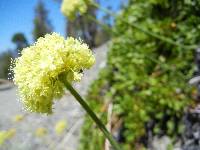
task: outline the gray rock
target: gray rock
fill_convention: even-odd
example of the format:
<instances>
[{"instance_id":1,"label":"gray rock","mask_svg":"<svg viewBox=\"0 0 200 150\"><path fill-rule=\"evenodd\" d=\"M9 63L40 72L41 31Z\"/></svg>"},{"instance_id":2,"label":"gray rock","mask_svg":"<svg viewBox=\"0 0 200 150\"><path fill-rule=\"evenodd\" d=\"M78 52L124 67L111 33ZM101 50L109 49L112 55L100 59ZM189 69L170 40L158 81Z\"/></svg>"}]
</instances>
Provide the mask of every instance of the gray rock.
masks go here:
<instances>
[{"instance_id":1,"label":"gray rock","mask_svg":"<svg viewBox=\"0 0 200 150\"><path fill-rule=\"evenodd\" d=\"M173 150L183 150L180 148L181 146L180 142L178 142L175 144L173 144L170 138L171 137L165 136L160 137L154 136L156 137L153 137L152 145L151 145L152 147L148 149L151 150L170 150L168 149L169 145L173 145Z\"/></svg>"}]
</instances>

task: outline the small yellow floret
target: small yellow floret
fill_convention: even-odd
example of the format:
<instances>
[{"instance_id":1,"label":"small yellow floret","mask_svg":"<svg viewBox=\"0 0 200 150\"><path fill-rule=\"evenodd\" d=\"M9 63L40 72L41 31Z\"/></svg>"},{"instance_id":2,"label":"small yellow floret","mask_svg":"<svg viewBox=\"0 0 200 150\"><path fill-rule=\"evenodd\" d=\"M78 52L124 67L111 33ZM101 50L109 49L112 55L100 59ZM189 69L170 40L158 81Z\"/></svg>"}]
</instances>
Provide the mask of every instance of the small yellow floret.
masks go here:
<instances>
[{"instance_id":1,"label":"small yellow floret","mask_svg":"<svg viewBox=\"0 0 200 150\"><path fill-rule=\"evenodd\" d=\"M64 87L63 83L60 79L61 73L69 82L80 81L82 74L83 69L88 69L95 63L95 59L91 51L86 44L82 43L82 41L70 37L66 40L58 34L52 33L53 34L48 34L43 37L39 38L35 44L22 50L22 55L14 61L13 67L12 69L14 73L14 82L18 87L20 99L24 104L27 109L32 112L46 113L48 114L52 113L52 106L54 102L53 100L61 97L64 93Z\"/></svg>"},{"instance_id":2,"label":"small yellow floret","mask_svg":"<svg viewBox=\"0 0 200 150\"><path fill-rule=\"evenodd\" d=\"M80 14L84 14L87 10L87 4L91 1L89 0L63 0L61 8L61 12L67 17L70 19L74 19L74 18L79 11Z\"/></svg>"},{"instance_id":3,"label":"small yellow floret","mask_svg":"<svg viewBox=\"0 0 200 150\"><path fill-rule=\"evenodd\" d=\"M11 139L16 133L16 129L12 128L11 129L3 131L0 131L0 146L4 144L6 140Z\"/></svg>"},{"instance_id":4,"label":"small yellow floret","mask_svg":"<svg viewBox=\"0 0 200 150\"><path fill-rule=\"evenodd\" d=\"M7 131L7 139L9 139L13 137L13 135L14 137L16 133L16 129L12 128L8 130Z\"/></svg>"},{"instance_id":5,"label":"small yellow floret","mask_svg":"<svg viewBox=\"0 0 200 150\"><path fill-rule=\"evenodd\" d=\"M41 127L39 128L37 128L35 134L37 137L42 137L46 135L47 134L47 130L45 128Z\"/></svg>"},{"instance_id":6,"label":"small yellow floret","mask_svg":"<svg viewBox=\"0 0 200 150\"><path fill-rule=\"evenodd\" d=\"M58 135L62 134L67 127L67 122L65 120L61 120L58 122L57 123L55 126L55 130Z\"/></svg>"},{"instance_id":7,"label":"small yellow floret","mask_svg":"<svg viewBox=\"0 0 200 150\"><path fill-rule=\"evenodd\" d=\"M24 118L24 116L19 114L15 116L14 115L13 121L15 122L19 122L23 120Z\"/></svg>"},{"instance_id":8,"label":"small yellow floret","mask_svg":"<svg viewBox=\"0 0 200 150\"><path fill-rule=\"evenodd\" d=\"M0 146L3 145L7 138L6 133L6 131L0 131Z\"/></svg>"}]
</instances>

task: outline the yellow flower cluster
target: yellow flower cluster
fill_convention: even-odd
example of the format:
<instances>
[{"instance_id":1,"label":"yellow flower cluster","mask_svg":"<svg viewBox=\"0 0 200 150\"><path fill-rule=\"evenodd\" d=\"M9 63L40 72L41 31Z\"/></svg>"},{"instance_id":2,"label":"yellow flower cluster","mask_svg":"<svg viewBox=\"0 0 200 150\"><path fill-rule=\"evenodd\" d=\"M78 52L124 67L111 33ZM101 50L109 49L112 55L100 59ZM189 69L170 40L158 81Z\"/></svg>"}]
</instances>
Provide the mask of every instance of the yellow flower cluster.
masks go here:
<instances>
[{"instance_id":1,"label":"yellow flower cluster","mask_svg":"<svg viewBox=\"0 0 200 150\"><path fill-rule=\"evenodd\" d=\"M53 100L59 98L63 95L64 91L64 86L62 82L59 77L64 74L64 78L69 82L80 81L82 74L82 69L88 69L95 63L95 59L91 51L88 46L80 41L70 37L66 41L63 37L56 33L51 33L53 34L48 34L43 37L39 38L35 44L27 48L23 49L21 57L17 58L13 63L12 69L14 73L14 82L18 87L20 99L24 104L27 109L32 112L46 113L48 114L52 113Z\"/></svg>"},{"instance_id":2,"label":"yellow flower cluster","mask_svg":"<svg viewBox=\"0 0 200 150\"><path fill-rule=\"evenodd\" d=\"M61 8L61 12L67 17L69 18L67 19L74 19L74 18L78 11L80 14L84 14L87 10L87 4L91 1L89 0L63 0Z\"/></svg>"}]
</instances>

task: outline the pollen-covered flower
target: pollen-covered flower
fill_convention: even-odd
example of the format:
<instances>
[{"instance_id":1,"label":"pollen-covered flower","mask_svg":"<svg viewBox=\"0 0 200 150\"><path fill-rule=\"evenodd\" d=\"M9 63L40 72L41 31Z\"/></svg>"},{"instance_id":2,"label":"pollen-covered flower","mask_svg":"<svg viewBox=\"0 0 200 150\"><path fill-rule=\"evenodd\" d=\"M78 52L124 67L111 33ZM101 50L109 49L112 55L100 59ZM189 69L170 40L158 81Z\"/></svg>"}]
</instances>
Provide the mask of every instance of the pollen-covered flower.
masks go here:
<instances>
[{"instance_id":1,"label":"pollen-covered flower","mask_svg":"<svg viewBox=\"0 0 200 150\"><path fill-rule=\"evenodd\" d=\"M27 109L32 112L47 113L47 114L52 113L53 100L59 98L63 95L64 91L64 86L62 82L59 77L61 73L68 82L80 81L82 74L82 70L90 68L94 63L95 59L91 51L88 46L80 41L70 37L66 41L63 37L56 33L51 33L53 34L48 34L44 37L39 38L35 44L29 47L22 50L22 56L14 60L12 69L14 73L14 82L18 87L20 99L24 104Z\"/></svg>"},{"instance_id":2,"label":"pollen-covered flower","mask_svg":"<svg viewBox=\"0 0 200 150\"><path fill-rule=\"evenodd\" d=\"M87 10L87 4L92 0L63 0L61 8L61 12L67 17L70 19L73 19L78 12L81 14L84 14Z\"/></svg>"}]
</instances>

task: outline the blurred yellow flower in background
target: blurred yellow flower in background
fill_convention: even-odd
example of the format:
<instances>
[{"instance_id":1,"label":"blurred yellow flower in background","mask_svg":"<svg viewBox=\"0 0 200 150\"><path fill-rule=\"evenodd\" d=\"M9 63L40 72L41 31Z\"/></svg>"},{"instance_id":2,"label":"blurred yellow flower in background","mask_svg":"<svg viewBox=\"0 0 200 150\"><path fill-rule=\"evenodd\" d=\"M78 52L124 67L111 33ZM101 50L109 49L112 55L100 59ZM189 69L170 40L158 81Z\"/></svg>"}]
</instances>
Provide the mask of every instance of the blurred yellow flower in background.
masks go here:
<instances>
[{"instance_id":1,"label":"blurred yellow flower in background","mask_svg":"<svg viewBox=\"0 0 200 150\"><path fill-rule=\"evenodd\" d=\"M63 37L56 33L51 33L53 34L48 34L43 37L39 38L35 44L22 50L22 56L13 61L13 65L11 67L14 73L14 82L18 87L19 95L20 99L28 110L32 112L44 113L48 114L52 113L52 107L54 99L59 99L64 93L64 87L63 83L60 79L62 73L62 78L66 78L70 83L76 81L80 81L82 76L82 70L90 68L94 63L95 59L91 51L88 46L81 41L70 37L65 40Z\"/></svg>"},{"instance_id":2,"label":"blurred yellow flower in background","mask_svg":"<svg viewBox=\"0 0 200 150\"><path fill-rule=\"evenodd\" d=\"M55 126L55 130L58 135L62 134L65 130L67 128L67 124L66 120L60 120L60 122L59 120Z\"/></svg>"},{"instance_id":3,"label":"blurred yellow flower in background","mask_svg":"<svg viewBox=\"0 0 200 150\"><path fill-rule=\"evenodd\" d=\"M16 129L12 128L11 129L2 131L0 131L0 146L4 144L6 140L11 139L16 133Z\"/></svg>"},{"instance_id":4,"label":"blurred yellow flower in background","mask_svg":"<svg viewBox=\"0 0 200 150\"><path fill-rule=\"evenodd\" d=\"M46 135L47 133L47 129L43 128L44 127L40 127L36 129L35 134L37 137L42 137Z\"/></svg>"},{"instance_id":5,"label":"blurred yellow flower in background","mask_svg":"<svg viewBox=\"0 0 200 150\"><path fill-rule=\"evenodd\" d=\"M8 130L7 131L7 138L9 139L13 137L13 135L14 137L16 133L16 129L12 128Z\"/></svg>"},{"instance_id":6,"label":"blurred yellow flower in background","mask_svg":"<svg viewBox=\"0 0 200 150\"><path fill-rule=\"evenodd\" d=\"M6 131L0 131L0 145L4 144L5 140L6 142L7 137L6 134L7 136Z\"/></svg>"},{"instance_id":7,"label":"blurred yellow flower in background","mask_svg":"<svg viewBox=\"0 0 200 150\"><path fill-rule=\"evenodd\" d=\"M74 19L77 13L83 14L86 13L87 9L87 6L89 2L90 4L91 0L63 0L61 7L61 12L67 17L69 18L67 19Z\"/></svg>"},{"instance_id":8,"label":"blurred yellow flower in background","mask_svg":"<svg viewBox=\"0 0 200 150\"><path fill-rule=\"evenodd\" d=\"M14 116L13 121L15 122L19 122L23 120L25 118L23 117L25 116L18 114Z\"/></svg>"}]
</instances>

